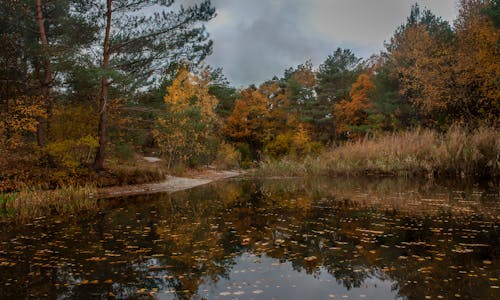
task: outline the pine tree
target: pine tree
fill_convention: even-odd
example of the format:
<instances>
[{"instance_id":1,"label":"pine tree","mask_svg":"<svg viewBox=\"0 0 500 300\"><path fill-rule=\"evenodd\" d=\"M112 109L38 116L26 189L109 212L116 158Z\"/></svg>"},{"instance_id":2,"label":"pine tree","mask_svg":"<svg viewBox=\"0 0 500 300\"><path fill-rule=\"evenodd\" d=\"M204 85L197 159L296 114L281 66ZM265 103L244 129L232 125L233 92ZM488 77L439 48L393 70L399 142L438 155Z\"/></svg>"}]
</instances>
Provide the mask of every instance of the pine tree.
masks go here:
<instances>
[{"instance_id":1,"label":"pine tree","mask_svg":"<svg viewBox=\"0 0 500 300\"><path fill-rule=\"evenodd\" d=\"M98 9L94 12L94 16L104 15L100 28L103 38L101 56L101 82L99 112L99 126L98 130L99 142L95 157L94 168L100 170L104 168L105 153L107 142L107 113L109 98L109 87L119 84L121 88L133 92L160 80L162 71L174 60L184 59L195 64L203 59L211 50L212 43L209 39L204 27L199 24L209 20L215 15L215 10L211 5L210 1L205 1L187 8L182 6L177 10L173 9L174 0L107 0L99 4Z\"/></svg>"}]
</instances>

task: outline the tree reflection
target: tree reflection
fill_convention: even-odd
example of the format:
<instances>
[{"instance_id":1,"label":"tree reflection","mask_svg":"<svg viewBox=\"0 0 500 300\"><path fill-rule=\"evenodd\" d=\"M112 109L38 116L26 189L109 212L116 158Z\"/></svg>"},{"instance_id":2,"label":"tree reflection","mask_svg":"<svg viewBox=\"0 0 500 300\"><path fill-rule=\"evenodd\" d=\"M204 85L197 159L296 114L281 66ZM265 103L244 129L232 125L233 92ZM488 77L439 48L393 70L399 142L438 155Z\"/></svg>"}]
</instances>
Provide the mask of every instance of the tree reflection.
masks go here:
<instances>
[{"instance_id":1,"label":"tree reflection","mask_svg":"<svg viewBox=\"0 0 500 300\"><path fill-rule=\"evenodd\" d=\"M417 186L398 181L357 182L314 179L310 181L295 180L277 181L229 181L171 195L161 194L109 201L98 216L37 221L33 225L17 230L2 231L0 251L0 298L152 298L156 292L171 292L178 300L198 297L200 285L214 284L223 279L229 279L240 255L247 252L289 263L295 271L318 276L322 269L331 274L337 282L349 289L363 287L369 278L393 281L393 289L404 299L422 299L426 296L459 295L463 298L489 299L500 295L491 287L500 275L496 265L499 252L498 220L490 217L498 207L486 194L496 197L494 193L471 191L461 193L461 201L457 201L455 187ZM402 198L409 207L402 207L396 200ZM428 210L414 209L421 206Z\"/></svg>"}]
</instances>

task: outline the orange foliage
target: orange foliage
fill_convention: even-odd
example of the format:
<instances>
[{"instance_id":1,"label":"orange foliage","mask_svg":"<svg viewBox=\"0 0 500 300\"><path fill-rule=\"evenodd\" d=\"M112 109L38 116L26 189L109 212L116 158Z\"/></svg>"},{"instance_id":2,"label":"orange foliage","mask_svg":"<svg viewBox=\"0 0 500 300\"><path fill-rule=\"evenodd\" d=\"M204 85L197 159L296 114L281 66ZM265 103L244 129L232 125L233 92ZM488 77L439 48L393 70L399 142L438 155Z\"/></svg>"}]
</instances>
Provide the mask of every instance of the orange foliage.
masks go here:
<instances>
[{"instance_id":1,"label":"orange foliage","mask_svg":"<svg viewBox=\"0 0 500 300\"><path fill-rule=\"evenodd\" d=\"M351 88L350 95L350 101L345 99L334 105L334 115L336 119L336 128L337 134L343 134L349 131L352 131L355 127L367 124L367 118L368 114L366 111L372 107L369 97L369 94L375 87L367 74L361 74ZM357 137L358 135L355 131L348 136L353 137Z\"/></svg>"},{"instance_id":2,"label":"orange foliage","mask_svg":"<svg viewBox=\"0 0 500 300\"><path fill-rule=\"evenodd\" d=\"M232 114L228 118L224 130L225 134L232 140L246 142L252 144L260 144L267 139L267 125L270 115L268 108L268 98L262 91L253 88L249 88L242 91L242 95L241 99L237 100Z\"/></svg>"},{"instance_id":3,"label":"orange foliage","mask_svg":"<svg viewBox=\"0 0 500 300\"><path fill-rule=\"evenodd\" d=\"M396 70L399 74L400 80L400 94L408 99L411 103L420 108L423 114L428 115L444 112L454 99L450 85L452 82L452 74L451 51L449 45L444 45L434 38L433 38L425 25L419 24L410 27L401 35L397 37L399 46L397 50L392 53L396 64Z\"/></svg>"},{"instance_id":4,"label":"orange foliage","mask_svg":"<svg viewBox=\"0 0 500 300\"><path fill-rule=\"evenodd\" d=\"M460 12L456 24L456 32L458 45L456 55L456 80L458 85L462 87L461 91L457 96L462 106L474 108L479 111L479 117L484 120L497 120L500 112L500 69L500 50L499 46L500 36L500 30L495 27L491 19L483 13L489 1L466 0L462 0L460 4Z\"/></svg>"}]
</instances>

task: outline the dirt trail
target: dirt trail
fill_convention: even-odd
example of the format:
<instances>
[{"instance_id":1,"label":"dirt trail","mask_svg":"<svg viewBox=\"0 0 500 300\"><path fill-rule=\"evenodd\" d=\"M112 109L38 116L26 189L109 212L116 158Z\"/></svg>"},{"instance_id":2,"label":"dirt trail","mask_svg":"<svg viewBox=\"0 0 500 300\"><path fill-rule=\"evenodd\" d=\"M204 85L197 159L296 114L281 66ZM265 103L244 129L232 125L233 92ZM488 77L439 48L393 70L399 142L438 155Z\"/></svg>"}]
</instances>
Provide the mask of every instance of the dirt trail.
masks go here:
<instances>
[{"instance_id":1,"label":"dirt trail","mask_svg":"<svg viewBox=\"0 0 500 300\"><path fill-rule=\"evenodd\" d=\"M243 172L235 171L204 171L204 172L192 175L188 177L182 177L168 176L164 181L156 183L122 186L103 188L99 190L99 199L115 197L157 193L162 192L166 192L170 193L191 188L209 183L218 180L238 176L243 174Z\"/></svg>"}]
</instances>

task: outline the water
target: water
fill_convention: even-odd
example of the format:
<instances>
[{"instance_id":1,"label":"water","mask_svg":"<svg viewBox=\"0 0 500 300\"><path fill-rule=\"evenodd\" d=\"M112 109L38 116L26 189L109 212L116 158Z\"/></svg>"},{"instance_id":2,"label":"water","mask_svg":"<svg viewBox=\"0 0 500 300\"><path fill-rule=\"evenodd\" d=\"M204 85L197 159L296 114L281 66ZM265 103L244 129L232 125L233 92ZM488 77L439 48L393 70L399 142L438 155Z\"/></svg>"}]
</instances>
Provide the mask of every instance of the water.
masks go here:
<instances>
[{"instance_id":1,"label":"water","mask_svg":"<svg viewBox=\"0 0 500 300\"><path fill-rule=\"evenodd\" d=\"M37 220L26 226L15 227L3 225L0 232L0 299L326 299L500 299L500 239L500 198L496 188L449 184L440 185L397 179L315 179L228 180L171 195L163 194L130 197L102 201L100 214L91 213Z\"/></svg>"}]
</instances>

